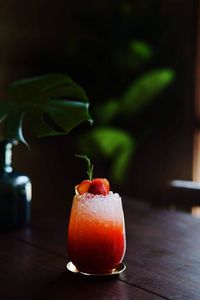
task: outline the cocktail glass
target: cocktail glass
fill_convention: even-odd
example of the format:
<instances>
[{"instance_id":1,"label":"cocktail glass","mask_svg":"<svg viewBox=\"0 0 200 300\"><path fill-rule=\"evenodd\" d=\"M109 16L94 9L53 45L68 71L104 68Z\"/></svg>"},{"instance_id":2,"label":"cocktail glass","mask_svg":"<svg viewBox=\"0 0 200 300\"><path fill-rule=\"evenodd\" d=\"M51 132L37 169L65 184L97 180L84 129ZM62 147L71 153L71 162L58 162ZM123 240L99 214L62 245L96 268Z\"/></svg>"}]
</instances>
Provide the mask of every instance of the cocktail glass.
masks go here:
<instances>
[{"instance_id":1,"label":"cocktail glass","mask_svg":"<svg viewBox=\"0 0 200 300\"><path fill-rule=\"evenodd\" d=\"M80 272L90 274L111 274L119 265L121 263L125 253L126 243L125 233L124 216L121 199L117 193L109 192L109 194L105 196L101 195L93 195L89 193L86 193L82 195L75 195L73 200L68 231L68 253L72 262Z\"/></svg>"}]
</instances>

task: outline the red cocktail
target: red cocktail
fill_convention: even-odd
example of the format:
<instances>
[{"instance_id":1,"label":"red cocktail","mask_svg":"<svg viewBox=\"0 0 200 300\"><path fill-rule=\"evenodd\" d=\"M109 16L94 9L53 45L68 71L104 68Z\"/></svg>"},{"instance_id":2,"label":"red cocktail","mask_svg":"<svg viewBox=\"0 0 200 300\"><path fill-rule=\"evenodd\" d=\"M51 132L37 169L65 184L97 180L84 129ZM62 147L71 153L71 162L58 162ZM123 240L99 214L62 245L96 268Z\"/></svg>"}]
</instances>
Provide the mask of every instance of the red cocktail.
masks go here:
<instances>
[{"instance_id":1,"label":"red cocktail","mask_svg":"<svg viewBox=\"0 0 200 300\"><path fill-rule=\"evenodd\" d=\"M98 194L95 195L87 192L83 194L74 196L70 219L68 233L68 250L69 256L73 263L79 271L91 274L104 274L111 273L121 262L124 256L126 244L125 235L124 217L121 200L120 196L116 193L110 192L106 195Z\"/></svg>"}]
</instances>

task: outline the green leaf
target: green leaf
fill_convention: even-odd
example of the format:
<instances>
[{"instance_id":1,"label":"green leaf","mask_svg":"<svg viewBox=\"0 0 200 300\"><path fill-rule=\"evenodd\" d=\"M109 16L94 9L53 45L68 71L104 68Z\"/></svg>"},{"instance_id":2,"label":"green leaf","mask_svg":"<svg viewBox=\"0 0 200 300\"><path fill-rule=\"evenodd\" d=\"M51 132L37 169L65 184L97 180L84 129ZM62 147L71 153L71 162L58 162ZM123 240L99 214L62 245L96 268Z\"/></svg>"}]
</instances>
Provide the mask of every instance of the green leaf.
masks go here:
<instances>
[{"instance_id":1,"label":"green leaf","mask_svg":"<svg viewBox=\"0 0 200 300\"><path fill-rule=\"evenodd\" d=\"M121 109L121 105L120 100L112 99L110 99L97 108L96 112L99 122L101 122L101 124L107 124L111 122L116 116L120 110Z\"/></svg>"},{"instance_id":2,"label":"green leaf","mask_svg":"<svg viewBox=\"0 0 200 300\"><path fill-rule=\"evenodd\" d=\"M40 108L42 107L35 106L32 110L28 111L27 115L29 122L31 131L37 136L40 137L49 136L60 135L60 131L56 130L56 129L51 127L45 122L44 117L44 111Z\"/></svg>"},{"instance_id":3,"label":"green leaf","mask_svg":"<svg viewBox=\"0 0 200 300\"><path fill-rule=\"evenodd\" d=\"M87 96L83 89L70 78L63 74L49 74L42 76L36 77L29 79L21 80L11 83L8 89L8 95L15 99L15 101L22 102L28 102L45 103L49 98L53 98L66 97L72 100L79 100L87 102L88 100Z\"/></svg>"},{"instance_id":4,"label":"green leaf","mask_svg":"<svg viewBox=\"0 0 200 300\"><path fill-rule=\"evenodd\" d=\"M112 159L111 175L113 179L117 182L121 182L125 179L130 162L132 156L134 152L136 144L133 138L126 132L122 130L114 128L101 127L93 130L82 139L80 143L81 148L91 156L94 156L94 153L101 155L105 158Z\"/></svg>"},{"instance_id":5,"label":"green leaf","mask_svg":"<svg viewBox=\"0 0 200 300\"><path fill-rule=\"evenodd\" d=\"M84 90L70 78L63 74L50 74L29 79L17 81L10 84L8 91L9 98L6 105L0 103L0 117L5 115L5 138L12 138L25 143L22 132L22 122L25 114L28 119L28 124L30 125L30 129L39 137L66 134L79 124L86 120L93 123L88 111L89 104L87 96ZM15 113L12 108L12 107L15 107Z\"/></svg>"},{"instance_id":6,"label":"green leaf","mask_svg":"<svg viewBox=\"0 0 200 300\"><path fill-rule=\"evenodd\" d=\"M145 74L139 78L130 85L122 96L119 100L115 99L111 99L102 104L98 108L96 111L97 118L101 124L108 124L113 121L113 119L122 114L126 117L133 117L134 113L136 113L155 100L160 93L170 85L174 78L174 72L170 69L165 69L161 70L155 70Z\"/></svg>"},{"instance_id":7,"label":"green leaf","mask_svg":"<svg viewBox=\"0 0 200 300\"><path fill-rule=\"evenodd\" d=\"M28 114L31 130L39 137L61 135L65 134L70 131L76 126L82 122L86 119L92 124L92 120L89 115L88 110L89 103L82 102L78 101L69 101L54 99L55 100L49 99L45 104L41 104L35 105L34 110L28 110ZM47 116L54 122L48 122L45 120L45 116Z\"/></svg>"},{"instance_id":8,"label":"green leaf","mask_svg":"<svg viewBox=\"0 0 200 300\"><path fill-rule=\"evenodd\" d=\"M92 120L89 115L88 110L89 104L87 103L82 102L78 101L66 101L55 99L57 100L49 100L47 105L43 108L45 112L49 114L49 115L56 123L58 125L67 133L80 123L84 121L86 119L92 123Z\"/></svg>"},{"instance_id":9,"label":"green leaf","mask_svg":"<svg viewBox=\"0 0 200 300\"><path fill-rule=\"evenodd\" d=\"M159 70L154 70L145 74L132 83L128 88L122 97L122 106L121 108L124 114L127 115L133 116L134 113L137 112L150 103L155 100L158 95L174 80L175 75L173 70L169 69L163 69Z\"/></svg>"},{"instance_id":10,"label":"green leaf","mask_svg":"<svg viewBox=\"0 0 200 300\"><path fill-rule=\"evenodd\" d=\"M127 70L134 71L138 71L145 64L151 61L151 60L153 56L153 51L151 46L145 42L140 40L131 40L127 46L127 47L114 52L115 63L122 69L127 72Z\"/></svg>"},{"instance_id":11,"label":"green leaf","mask_svg":"<svg viewBox=\"0 0 200 300\"><path fill-rule=\"evenodd\" d=\"M132 55L134 57L141 62L146 62L152 57L153 53L151 46L145 42L140 40L134 40L136 41L131 41L129 44L129 48Z\"/></svg>"}]
</instances>

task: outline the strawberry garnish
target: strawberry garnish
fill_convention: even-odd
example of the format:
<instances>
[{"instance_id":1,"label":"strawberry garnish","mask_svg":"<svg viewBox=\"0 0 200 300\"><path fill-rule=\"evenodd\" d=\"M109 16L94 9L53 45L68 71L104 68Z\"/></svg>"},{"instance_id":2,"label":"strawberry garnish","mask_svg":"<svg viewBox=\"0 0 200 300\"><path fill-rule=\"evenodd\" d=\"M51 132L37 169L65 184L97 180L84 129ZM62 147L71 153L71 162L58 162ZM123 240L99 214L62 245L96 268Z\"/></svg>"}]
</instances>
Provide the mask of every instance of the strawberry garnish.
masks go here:
<instances>
[{"instance_id":1,"label":"strawberry garnish","mask_svg":"<svg viewBox=\"0 0 200 300\"><path fill-rule=\"evenodd\" d=\"M93 180L88 190L89 193L96 195L96 194L103 195L107 195L109 193L109 189L107 185L107 184L104 179L100 178L97 178Z\"/></svg>"},{"instance_id":2,"label":"strawberry garnish","mask_svg":"<svg viewBox=\"0 0 200 300\"><path fill-rule=\"evenodd\" d=\"M83 180L76 188L77 192L81 195L87 192L88 192L88 190L92 182L89 180Z\"/></svg>"},{"instance_id":3,"label":"strawberry garnish","mask_svg":"<svg viewBox=\"0 0 200 300\"><path fill-rule=\"evenodd\" d=\"M91 181L89 180L84 180L78 185L76 187L77 192L81 195L88 192L89 193L96 195L98 194L101 195L106 195L108 194L110 190L110 186L108 180L104 178L97 178Z\"/></svg>"},{"instance_id":4,"label":"strawberry garnish","mask_svg":"<svg viewBox=\"0 0 200 300\"><path fill-rule=\"evenodd\" d=\"M105 178L101 179L103 180L105 186L108 193L109 193L110 189L110 186L109 181Z\"/></svg>"},{"instance_id":5,"label":"strawberry garnish","mask_svg":"<svg viewBox=\"0 0 200 300\"><path fill-rule=\"evenodd\" d=\"M87 173L89 177L89 180L83 180L80 184L75 187L76 192L81 195L88 192L94 195L105 195L109 194L110 189L110 185L108 180L105 178L97 178L92 180L93 172L93 165L92 165L90 160L87 156L83 155L76 155L77 157L82 158L86 160L88 165L88 169Z\"/></svg>"}]
</instances>

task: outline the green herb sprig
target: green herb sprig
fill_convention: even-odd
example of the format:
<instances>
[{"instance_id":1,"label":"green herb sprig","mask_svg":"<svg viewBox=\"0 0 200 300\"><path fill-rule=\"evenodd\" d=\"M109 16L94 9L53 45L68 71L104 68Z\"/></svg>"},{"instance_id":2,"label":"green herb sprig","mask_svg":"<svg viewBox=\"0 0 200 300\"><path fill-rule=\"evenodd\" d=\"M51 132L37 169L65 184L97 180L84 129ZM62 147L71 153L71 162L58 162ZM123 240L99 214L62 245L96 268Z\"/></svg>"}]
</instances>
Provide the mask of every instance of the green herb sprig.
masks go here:
<instances>
[{"instance_id":1,"label":"green herb sprig","mask_svg":"<svg viewBox=\"0 0 200 300\"><path fill-rule=\"evenodd\" d=\"M93 164L91 162L90 158L87 157L87 155L81 155L75 154L76 157L83 159L87 162L87 174L90 181L92 181L93 177Z\"/></svg>"}]
</instances>

